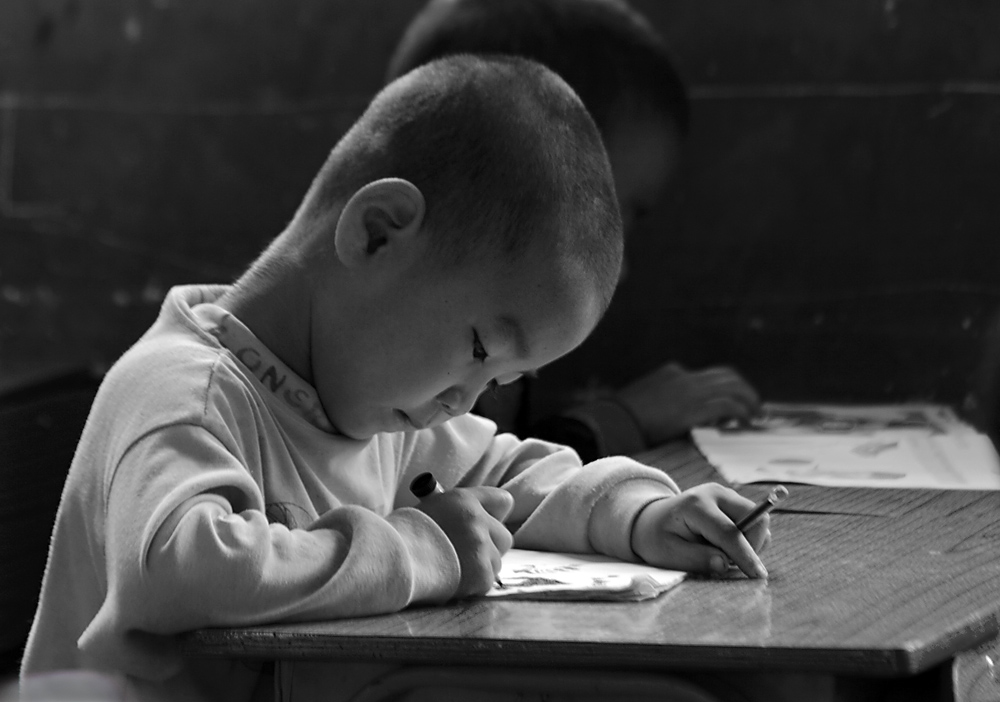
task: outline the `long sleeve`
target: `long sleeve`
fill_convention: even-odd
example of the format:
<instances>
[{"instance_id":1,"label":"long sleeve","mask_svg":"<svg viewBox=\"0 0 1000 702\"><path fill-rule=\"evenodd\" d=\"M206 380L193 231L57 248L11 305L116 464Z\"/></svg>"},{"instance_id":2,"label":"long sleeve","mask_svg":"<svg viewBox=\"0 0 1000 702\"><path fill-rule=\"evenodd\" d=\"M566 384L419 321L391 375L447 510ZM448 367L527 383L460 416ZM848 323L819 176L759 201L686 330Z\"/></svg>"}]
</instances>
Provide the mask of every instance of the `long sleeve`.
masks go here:
<instances>
[{"instance_id":1,"label":"long sleeve","mask_svg":"<svg viewBox=\"0 0 1000 702\"><path fill-rule=\"evenodd\" d=\"M623 456L610 457L584 465L573 449L537 439L521 440L510 434L496 434L493 422L468 414L453 420L420 438L407 467L408 475L437 468L439 481L446 486L494 485L507 489L514 496L515 506L507 522L515 531L515 544L520 547L578 552L599 552L629 560L636 559L630 547L631 525L639 511L652 500L679 493L677 485L664 473Z\"/></svg>"},{"instance_id":2,"label":"long sleeve","mask_svg":"<svg viewBox=\"0 0 1000 702\"><path fill-rule=\"evenodd\" d=\"M95 651L91 648L116 644L120 639L111 632L134 631L144 635L169 634L204 626L235 626L278 621L313 620L396 611L414 602L442 602L450 598L458 581L457 557L443 532L425 514L410 508L397 509L384 517L359 506L339 506L328 511L306 528L293 529L266 521L263 495L251 474L213 434L200 426L176 425L149 434L127 453L116 471L107 502L108 595L102 608L80 640L81 648L101 658L126 656L126 651ZM130 669L142 669L142 660L134 660ZM152 654L159 642L149 639Z\"/></svg>"},{"instance_id":3,"label":"long sleeve","mask_svg":"<svg viewBox=\"0 0 1000 702\"><path fill-rule=\"evenodd\" d=\"M68 475L55 526L38 607L22 665L23 675L72 668L120 671L141 684L200 688L207 681L176 653L174 634L202 627L249 625L395 612L411 604L443 602L453 597L460 579L458 555L440 527L415 506L407 487L414 474L431 469L445 486L498 485L511 491L516 503L510 522L519 546L604 553L630 558L630 524L644 504L677 489L664 473L618 456L584 466L572 448L498 433L493 422L467 414L436 428L357 441L324 430L300 411L301 389L259 379L203 327L189 306L217 298L222 289L172 290L155 325L108 373L97 396ZM237 690L234 673L219 677L219 685Z\"/></svg>"}]
</instances>

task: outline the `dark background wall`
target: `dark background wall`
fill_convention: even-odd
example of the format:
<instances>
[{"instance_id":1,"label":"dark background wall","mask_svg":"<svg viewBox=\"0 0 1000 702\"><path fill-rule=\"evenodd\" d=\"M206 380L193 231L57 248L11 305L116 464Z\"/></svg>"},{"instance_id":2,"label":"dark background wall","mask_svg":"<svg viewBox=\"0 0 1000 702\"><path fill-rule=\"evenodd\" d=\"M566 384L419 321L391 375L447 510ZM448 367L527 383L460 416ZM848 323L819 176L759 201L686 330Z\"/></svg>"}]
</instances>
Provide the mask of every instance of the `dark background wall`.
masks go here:
<instances>
[{"instance_id":1,"label":"dark background wall","mask_svg":"<svg viewBox=\"0 0 1000 702\"><path fill-rule=\"evenodd\" d=\"M1000 40L1000 4L984 0L804 0L757 3L633 0L667 36L694 97L693 124L680 183L630 244L631 273L594 338L542 376L539 408L555 404L574 386L617 384L671 357L693 367L719 363L735 364L768 398L871 401L929 399L971 408L986 334L1000 300ZM231 280L284 225L328 150L379 87L387 57L421 0L6 0L0 3L0 385L46 368L82 363L105 369L147 327L171 284Z\"/></svg>"}]
</instances>

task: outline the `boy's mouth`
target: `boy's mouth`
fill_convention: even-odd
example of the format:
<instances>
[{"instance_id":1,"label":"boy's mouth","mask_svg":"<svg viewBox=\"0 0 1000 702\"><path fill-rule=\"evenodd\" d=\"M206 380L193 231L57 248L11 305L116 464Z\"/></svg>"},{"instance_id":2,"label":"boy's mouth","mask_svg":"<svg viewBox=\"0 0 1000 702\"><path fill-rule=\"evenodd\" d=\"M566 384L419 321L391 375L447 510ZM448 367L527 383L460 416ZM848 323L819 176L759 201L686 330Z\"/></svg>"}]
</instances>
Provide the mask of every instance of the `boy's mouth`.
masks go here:
<instances>
[{"instance_id":1,"label":"boy's mouth","mask_svg":"<svg viewBox=\"0 0 1000 702\"><path fill-rule=\"evenodd\" d=\"M418 424L405 412L396 408L393 413L408 427L415 430L419 430L425 428L425 427Z\"/></svg>"}]
</instances>

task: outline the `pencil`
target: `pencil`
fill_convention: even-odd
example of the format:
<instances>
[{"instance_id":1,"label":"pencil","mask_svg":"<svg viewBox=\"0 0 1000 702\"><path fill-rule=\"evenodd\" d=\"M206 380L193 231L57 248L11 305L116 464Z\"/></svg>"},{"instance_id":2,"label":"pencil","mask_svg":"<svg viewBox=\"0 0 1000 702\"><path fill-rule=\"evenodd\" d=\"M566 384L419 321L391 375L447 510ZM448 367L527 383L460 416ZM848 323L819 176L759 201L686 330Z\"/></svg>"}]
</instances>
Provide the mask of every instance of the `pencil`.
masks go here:
<instances>
[{"instance_id":1,"label":"pencil","mask_svg":"<svg viewBox=\"0 0 1000 702\"><path fill-rule=\"evenodd\" d=\"M736 525L739 530L744 533L760 519L765 514L772 510L777 504L788 496L788 490L782 485L778 485L770 491L768 495L754 506L745 516L738 521Z\"/></svg>"},{"instance_id":2,"label":"pencil","mask_svg":"<svg viewBox=\"0 0 1000 702\"><path fill-rule=\"evenodd\" d=\"M412 494L420 500L433 493L443 493L444 491L432 473L428 472L424 472L415 477L410 484L410 489Z\"/></svg>"}]
</instances>

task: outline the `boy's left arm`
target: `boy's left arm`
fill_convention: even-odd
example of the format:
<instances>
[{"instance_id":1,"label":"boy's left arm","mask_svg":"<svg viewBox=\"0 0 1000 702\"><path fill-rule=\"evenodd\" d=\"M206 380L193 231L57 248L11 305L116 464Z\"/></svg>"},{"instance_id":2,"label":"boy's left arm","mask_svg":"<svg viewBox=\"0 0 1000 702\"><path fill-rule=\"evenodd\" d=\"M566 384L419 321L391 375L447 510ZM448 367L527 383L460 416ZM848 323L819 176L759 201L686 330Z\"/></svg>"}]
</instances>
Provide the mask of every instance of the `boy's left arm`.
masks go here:
<instances>
[{"instance_id":1,"label":"boy's left arm","mask_svg":"<svg viewBox=\"0 0 1000 702\"><path fill-rule=\"evenodd\" d=\"M597 460L569 474L543 496L533 490L529 494L534 498L542 497L515 533L515 545L522 548L601 553L629 561L639 560L632 547L632 528L641 512L648 506L660 500L676 496L680 490L664 472L642 465L627 457L617 456ZM518 477L526 483L532 483L532 476L529 472ZM515 513L518 509L519 494L515 492Z\"/></svg>"},{"instance_id":2,"label":"boy's left arm","mask_svg":"<svg viewBox=\"0 0 1000 702\"><path fill-rule=\"evenodd\" d=\"M631 546L636 555L645 562L667 568L720 575L729 572L731 562L751 578L767 578L767 572L757 553L765 548L770 538L769 517L765 514L743 532L735 524L753 509L753 502L729 488L716 483L706 483L686 490L678 495L653 501L641 510L631 528Z\"/></svg>"},{"instance_id":3,"label":"boy's left arm","mask_svg":"<svg viewBox=\"0 0 1000 702\"><path fill-rule=\"evenodd\" d=\"M640 561L669 569L724 575L733 563L751 578L767 578L767 572L757 553L769 543L769 522L767 514L744 534L736 526L736 522L753 509L753 502L719 483L707 483L681 492L666 473L623 456L603 458L567 474L544 495L537 491L538 478L547 470L546 460L562 460L558 450L503 484L515 496L515 513L531 504L536 505L514 534L517 547L576 552L598 552L628 561ZM515 488L522 481L527 490Z\"/></svg>"}]
</instances>

